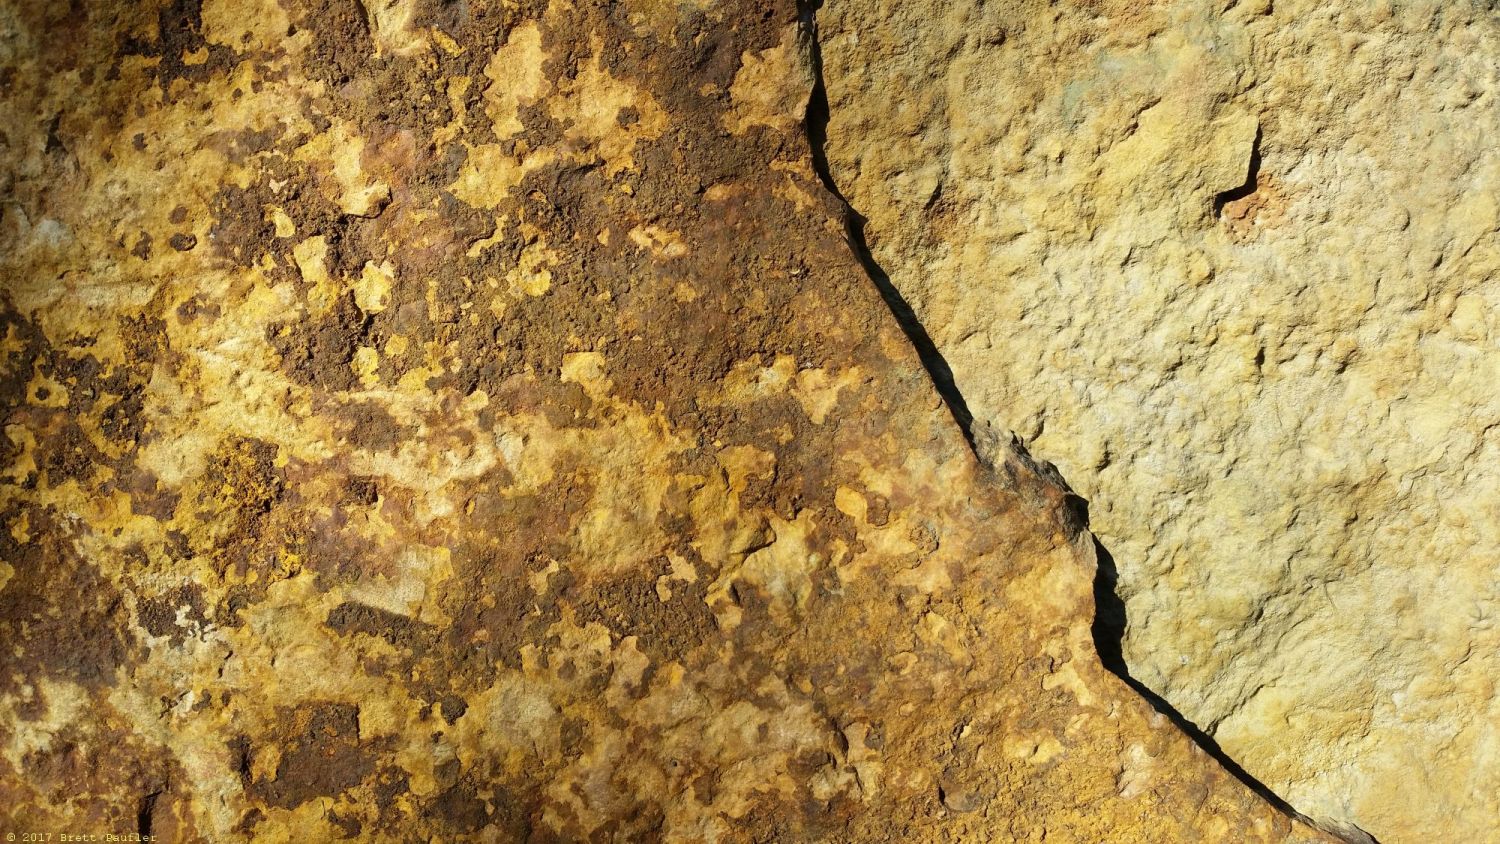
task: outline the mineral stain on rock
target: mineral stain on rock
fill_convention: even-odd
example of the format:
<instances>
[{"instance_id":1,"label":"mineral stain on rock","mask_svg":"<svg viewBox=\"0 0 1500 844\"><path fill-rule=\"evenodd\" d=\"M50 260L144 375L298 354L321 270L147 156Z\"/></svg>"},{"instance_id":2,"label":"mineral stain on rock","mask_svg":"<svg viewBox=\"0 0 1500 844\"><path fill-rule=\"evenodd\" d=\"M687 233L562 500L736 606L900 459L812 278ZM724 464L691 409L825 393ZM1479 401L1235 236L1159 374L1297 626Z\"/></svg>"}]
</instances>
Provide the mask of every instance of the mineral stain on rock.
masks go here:
<instances>
[{"instance_id":1,"label":"mineral stain on rock","mask_svg":"<svg viewBox=\"0 0 1500 844\"><path fill-rule=\"evenodd\" d=\"M251 778L250 788L267 805L288 809L294 808L319 797L334 797L361 783L373 768L371 749L361 746L359 731L359 708L351 703L308 703L282 715L292 728L287 731L291 739L277 746L274 751L279 755L272 776L263 784L255 784L257 758L251 761L251 770L247 772Z\"/></svg>"}]
</instances>

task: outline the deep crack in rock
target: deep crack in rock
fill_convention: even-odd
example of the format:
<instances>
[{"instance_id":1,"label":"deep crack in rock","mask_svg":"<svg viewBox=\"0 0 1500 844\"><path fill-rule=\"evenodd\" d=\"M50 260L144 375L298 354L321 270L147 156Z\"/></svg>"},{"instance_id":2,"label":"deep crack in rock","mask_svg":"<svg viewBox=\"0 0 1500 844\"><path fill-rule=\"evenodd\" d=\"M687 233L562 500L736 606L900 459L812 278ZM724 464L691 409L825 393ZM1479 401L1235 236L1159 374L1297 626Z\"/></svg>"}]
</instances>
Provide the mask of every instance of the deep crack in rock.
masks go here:
<instances>
[{"instance_id":1,"label":"deep crack in rock","mask_svg":"<svg viewBox=\"0 0 1500 844\"><path fill-rule=\"evenodd\" d=\"M815 15L823 0L799 0L803 25L808 38L814 77L813 93L809 101L806 128L816 170L825 187L842 202L848 243L857 260L879 292L913 345L948 408L972 446L974 420L951 369L913 309L873 257L864 237L868 220L851 205L832 178L826 155L826 132L830 116ZM1093 541L1099 568L1095 578L1095 620L1092 627L1096 649L1103 665L1126 683L1193 740L1229 772L1288 816L1309 820L1273 791L1243 769L1213 738L1179 712L1171 703L1132 676L1122 656L1120 643L1128 623L1124 605L1115 592L1117 574L1112 556L1096 536ZM1254 192L1259 165L1258 145L1251 158L1246 185L1216 197L1216 214L1223 204ZM1340 830L1330 830L1354 844L1363 844L1367 841ZM1087 505L1084 501L1082 528L1087 531ZM1059 473L1058 480L1067 485Z\"/></svg>"}]
</instances>

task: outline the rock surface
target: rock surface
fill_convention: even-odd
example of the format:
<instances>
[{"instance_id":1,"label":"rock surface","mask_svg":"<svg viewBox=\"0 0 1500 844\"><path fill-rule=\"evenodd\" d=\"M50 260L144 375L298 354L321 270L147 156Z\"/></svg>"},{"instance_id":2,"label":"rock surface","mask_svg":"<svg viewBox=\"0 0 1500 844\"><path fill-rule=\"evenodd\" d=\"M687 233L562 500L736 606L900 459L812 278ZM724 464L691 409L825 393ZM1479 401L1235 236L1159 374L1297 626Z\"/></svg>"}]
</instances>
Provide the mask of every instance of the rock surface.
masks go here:
<instances>
[{"instance_id":1,"label":"rock surface","mask_svg":"<svg viewBox=\"0 0 1500 844\"><path fill-rule=\"evenodd\" d=\"M867 221L871 254L907 298L949 365L978 425L1016 434L1090 502L1091 526L1114 557L1128 622L1123 644L1128 670L1213 736L1232 757L1302 812L1394 842L1494 840L1500 804L1500 398L1500 236L1496 235L1500 182L1500 20L1492 4L1464 2L981 2L830 1L818 15L830 117L827 146L832 179Z\"/></svg>"},{"instance_id":2,"label":"rock surface","mask_svg":"<svg viewBox=\"0 0 1500 844\"><path fill-rule=\"evenodd\" d=\"M1322 841L1227 774L1099 663L1091 640L1093 551L1064 489L1015 453L987 466L975 458L895 321L842 240L842 208L817 179L802 123L813 77L797 9L789 2L486 3L223 0L65 4L26 0L0 9L0 95L3 99L3 483L0 489L0 822L8 832L148 833L160 841Z\"/></svg>"}]
</instances>

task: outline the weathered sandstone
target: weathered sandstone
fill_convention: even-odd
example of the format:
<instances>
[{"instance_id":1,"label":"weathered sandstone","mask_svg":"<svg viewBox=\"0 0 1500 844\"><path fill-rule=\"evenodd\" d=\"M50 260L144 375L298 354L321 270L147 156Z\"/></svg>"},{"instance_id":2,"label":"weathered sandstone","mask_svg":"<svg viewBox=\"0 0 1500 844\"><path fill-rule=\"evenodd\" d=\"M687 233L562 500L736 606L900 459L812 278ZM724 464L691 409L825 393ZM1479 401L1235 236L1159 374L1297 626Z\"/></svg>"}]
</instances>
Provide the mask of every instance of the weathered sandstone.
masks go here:
<instances>
[{"instance_id":1,"label":"weathered sandstone","mask_svg":"<svg viewBox=\"0 0 1500 844\"><path fill-rule=\"evenodd\" d=\"M842 239L842 208L816 176L802 119L813 81L804 26L792 3L190 0L66 4L21 0L0 8L3 479L0 496L0 827L18 832L149 833L161 841L1322 841L1323 835L1286 817L1229 775L1099 663L1092 638L1094 552L1065 490L1017 454L977 461L893 317Z\"/></svg>"},{"instance_id":2,"label":"weathered sandstone","mask_svg":"<svg viewBox=\"0 0 1500 844\"><path fill-rule=\"evenodd\" d=\"M1407 2L1092 2L831 0L818 15L829 104L828 155L833 181L865 217L872 255L910 302L952 370L981 438L1018 436L1089 501L1091 526L1114 557L1127 618L1123 654L1130 671L1216 739L1232 757L1302 812L1394 842L1496 840L1500 827L1500 377L1500 235L1500 19L1492 2Z\"/></svg>"}]
</instances>

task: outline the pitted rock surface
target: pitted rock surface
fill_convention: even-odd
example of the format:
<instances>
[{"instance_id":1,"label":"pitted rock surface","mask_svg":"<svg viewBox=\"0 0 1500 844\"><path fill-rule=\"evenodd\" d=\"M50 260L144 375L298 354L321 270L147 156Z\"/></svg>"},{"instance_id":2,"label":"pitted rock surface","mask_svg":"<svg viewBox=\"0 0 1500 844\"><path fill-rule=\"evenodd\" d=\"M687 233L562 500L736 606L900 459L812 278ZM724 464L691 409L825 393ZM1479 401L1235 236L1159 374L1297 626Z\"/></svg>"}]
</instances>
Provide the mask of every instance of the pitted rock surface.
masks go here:
<instances>
[{"instance_id":1,"label":"pitted rock surface","mask_svg":"<svg viewBox=\"0 0 1500 844\"><path fill-rule=\"evenodd\" d=\"M1135 2L913 2L830 0L818 14L830 117L826 144L833 181L863 216L873 257L907 299L948 364L979 428L1019 437L1090 502L1091 526L1114 557L1125 614L1123 657L1131 673L1210 734L1248 771L1305 814L1395 842L1495 840L1500 809L1500 397L1500 324L1500 146L1500 17L1487 2Z\"/></svg>"}]
</instances>

